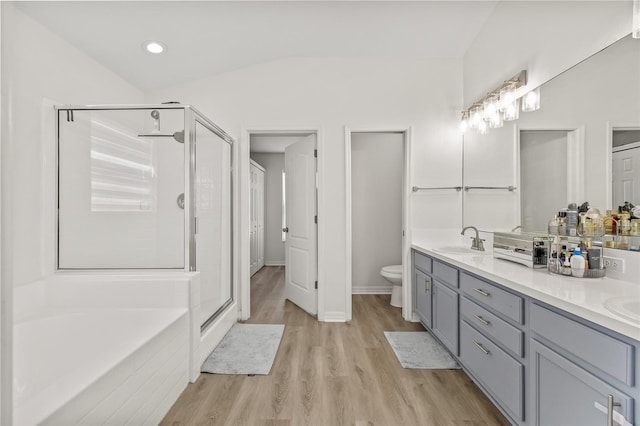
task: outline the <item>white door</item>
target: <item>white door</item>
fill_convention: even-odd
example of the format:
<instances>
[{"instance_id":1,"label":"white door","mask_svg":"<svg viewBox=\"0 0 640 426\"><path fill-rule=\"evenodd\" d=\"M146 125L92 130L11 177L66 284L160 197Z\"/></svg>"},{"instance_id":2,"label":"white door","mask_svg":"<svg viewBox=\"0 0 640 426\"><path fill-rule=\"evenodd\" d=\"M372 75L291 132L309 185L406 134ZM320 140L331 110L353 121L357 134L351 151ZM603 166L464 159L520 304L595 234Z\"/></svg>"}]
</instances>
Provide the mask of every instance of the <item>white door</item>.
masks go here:
<instances>
[{"instance_id":1,"label":"white door","mask_svg":"<svg viewBox=\"0 0 640 426\"><path fill-rule=\"evenodd\" d=\"M315 134L301 141L285 147L285 178L286 222L285 264L285 297L312 315L317 314L317 292L316 288L317 272L317 239L316 210L316 183Z\"/></svg>"},{"instance_id":2,"label":"white door","mask_svg":"<svg viewBox=\"0 0 640 426\"><path fill-rule=\"evenodd\" d=\"M613 152L613 208L623 205L626 200L634 204L640 203L640 146L630 149L621 149L617 152Z\"/></svg>"},{"instance_id":3,"label":"white door","mask_svg":"<svg viewBox=\"0 0 640 426\"><path fill-rule=\"evenodd\" d=\"M250 179L251 177L250 188L251 192L250 203L251 208L250 213L251 224L250 233L250 274L253 275L264 265L264 176L264 170L258 164L251 160L250 167Z\"/></svg>"}]
</instances>

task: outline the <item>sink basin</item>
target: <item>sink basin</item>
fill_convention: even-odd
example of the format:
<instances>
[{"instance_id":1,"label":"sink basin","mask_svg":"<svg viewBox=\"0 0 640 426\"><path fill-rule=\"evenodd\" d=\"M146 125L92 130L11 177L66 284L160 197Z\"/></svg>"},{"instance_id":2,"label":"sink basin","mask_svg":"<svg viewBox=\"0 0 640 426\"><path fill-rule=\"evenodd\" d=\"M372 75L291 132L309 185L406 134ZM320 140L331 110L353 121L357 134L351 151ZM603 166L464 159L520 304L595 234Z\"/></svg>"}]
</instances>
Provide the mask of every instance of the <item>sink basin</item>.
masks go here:
<instances>
[{"instance_id":1,"label":"sink basin","mask_svg":"<svg viewBox=\"0 0 640 426\"><path fill-rule=\"evenodd\" d=\"M445 254L466 254L483 255L490 254L486 251L471 250L471 248L462 246L442 246L444 247L434 248L433 251Z\"/></svg>"},{"instance_id":2,"label":"sink basin","mask_svg":"<svg viewBox=\"0 0 640 426\"><path fill-rule=\"evenodd\" d=\"M633 322L640 323L640 300L621 297L608 299L604 303L604 307L609 311L616 315L620 316Z\"/></svg>"}]
</instances>

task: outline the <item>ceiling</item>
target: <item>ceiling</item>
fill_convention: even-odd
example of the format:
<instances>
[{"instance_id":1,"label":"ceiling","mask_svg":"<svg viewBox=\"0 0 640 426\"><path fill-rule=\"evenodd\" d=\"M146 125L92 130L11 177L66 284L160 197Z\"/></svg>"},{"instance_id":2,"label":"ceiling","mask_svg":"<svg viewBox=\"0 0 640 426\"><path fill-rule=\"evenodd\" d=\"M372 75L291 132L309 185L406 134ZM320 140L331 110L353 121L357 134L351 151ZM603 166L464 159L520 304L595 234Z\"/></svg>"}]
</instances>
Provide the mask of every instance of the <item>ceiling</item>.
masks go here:
<instances>
[{"instance_id":1,"label":"ceiling","mask_svg":"<svg viewBox=\"0 0 640 426\"><path fill-rule=\"evenodd\" d=\"M380 2L358 1L318 1L251 2L243 1L70 1L16 2L17 7L78 48L140 89L149 91L265 62L294 57L366 57L461 58L494 9L497 1L449 1ZM153 55L142 51L142 43L149 40L159 40L169 47L163 55Z\"/></svg>"}]
</instances>

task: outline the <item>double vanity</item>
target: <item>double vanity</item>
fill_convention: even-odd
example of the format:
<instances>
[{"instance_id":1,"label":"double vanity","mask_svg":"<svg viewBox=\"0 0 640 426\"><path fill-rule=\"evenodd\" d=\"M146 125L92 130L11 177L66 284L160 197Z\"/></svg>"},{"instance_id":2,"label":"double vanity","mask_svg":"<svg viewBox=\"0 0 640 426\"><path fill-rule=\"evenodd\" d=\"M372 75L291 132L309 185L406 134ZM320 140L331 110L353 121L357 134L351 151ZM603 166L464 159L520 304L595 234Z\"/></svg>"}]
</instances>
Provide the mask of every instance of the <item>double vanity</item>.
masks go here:
<instances>
[{"instance_id":1,"label":"double vanity","mask_svg":"<svg viewBox=\"0 0 640 426\"><path fill-rule=\"evenodd\" d=\"M549 274L545 270L533 269L493 257L490 253L472 250L459 246L435 245L427 238L413 240L412 292L414 312L422 323L456 358L461 366L512 423L520 425L640 425L640 316L635 305L640 299L640 284L611 279L580 279Z\"/></svg>"}]
</instances>

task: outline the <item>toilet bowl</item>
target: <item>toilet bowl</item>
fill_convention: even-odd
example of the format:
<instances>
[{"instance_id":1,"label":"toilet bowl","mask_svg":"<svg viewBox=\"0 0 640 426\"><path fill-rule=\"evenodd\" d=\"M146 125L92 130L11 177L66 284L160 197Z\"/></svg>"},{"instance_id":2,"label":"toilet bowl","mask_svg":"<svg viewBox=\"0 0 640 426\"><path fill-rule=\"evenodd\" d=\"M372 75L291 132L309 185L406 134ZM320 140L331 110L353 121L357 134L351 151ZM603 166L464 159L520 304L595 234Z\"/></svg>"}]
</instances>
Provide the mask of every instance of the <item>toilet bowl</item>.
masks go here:
<instances>
[{"instance_id":1,"label":"toilet bowl","mask_svg":"<svg viewBox=\"0 0 640 426\"><path fill-rule=\"evenodd\" d=\"M386 266L381 269L380 274L383 277L393 285L392 289L391 300L390 304L395 307L402 307L402 292L403 270L403 265L389 265L391 266Z\"/></svg>"}]
</instances>

